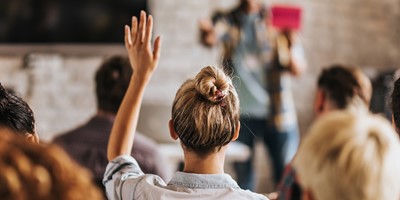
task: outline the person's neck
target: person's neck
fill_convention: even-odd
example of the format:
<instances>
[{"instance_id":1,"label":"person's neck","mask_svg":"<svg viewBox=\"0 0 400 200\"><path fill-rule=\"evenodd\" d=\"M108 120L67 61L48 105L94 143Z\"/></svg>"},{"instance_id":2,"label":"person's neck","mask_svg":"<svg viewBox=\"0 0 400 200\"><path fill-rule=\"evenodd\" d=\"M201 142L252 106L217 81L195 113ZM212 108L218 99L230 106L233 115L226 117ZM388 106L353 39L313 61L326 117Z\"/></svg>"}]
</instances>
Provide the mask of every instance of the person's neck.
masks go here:
<instances>
[{"instance_id":1,"label":"person's neck","mask_svg":"<svg viewBox=\"0 0 400 200\"><path fill-rule=\"evenodd\" d=\"M187 173L206 174L224 174L224 168L225 154L226 146L223 146L220 151L213 153L207 154L209 155L200 156L193 152L184 149L184 167L183 171Z\"/></svg>"},{"instance_id":2,"label":"person's neck","mask_svg":"<svg viewBox=\"0 0 400 200\"><path fill-rule=\"evenodd\" d=\"M117 116L113 113L99 109L98 108L96 115L102 117L104 117L112 121L114 121L115 120L115 116Z\"/></svg>"}]
</instances>

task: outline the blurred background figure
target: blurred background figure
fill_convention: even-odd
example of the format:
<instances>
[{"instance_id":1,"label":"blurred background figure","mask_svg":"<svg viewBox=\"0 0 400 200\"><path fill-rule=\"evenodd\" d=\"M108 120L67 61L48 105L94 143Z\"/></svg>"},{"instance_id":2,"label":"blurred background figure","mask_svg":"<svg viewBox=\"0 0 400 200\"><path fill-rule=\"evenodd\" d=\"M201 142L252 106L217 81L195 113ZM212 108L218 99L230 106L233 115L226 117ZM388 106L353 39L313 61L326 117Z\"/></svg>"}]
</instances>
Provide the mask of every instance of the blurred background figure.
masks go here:
<instances>
[{"instance_id":1,"label":"blurred background figure","mask_svg":"<svg viewBox=\"0 0 400 200\"><path fill-rule=\"evenodd\" d=\"M20 135L24 137L29 141L36 143L39 143L39 137L35 130L35 120L33 112L27 103L23 99L12 92L5 89L0 82L0 131L3 133L12 133Z\"/></svg>"},{"instance_id":2,"label":"blurred background figure","mask_svg":"<svg viewBox=\"0 0 400 200\"><path fill-rule=\"evenodd\" d=\"M333 111L344 110L353 112L368 111L369 105L371 99L372 89L371 82L367 76L357 68L341 65L332 65L322 71L318 78L317 87L314 104L314 113L317 118ZM290 200L301 199L301 189L297 177L296 172L291 163L289 163L286 167L278 188L279 199L284 200Z\"/></svg>"},{"instance_id":3,"label":"blurred background figure","mask_svg":"<svg viewBox=\"0 0 400 200\"><path fill-rule=\"evenodd\" d=\"M114 56L104 61L104 62L97 71L95 78L96 88L97 105L98 109L96 115L91 118L87 123L77 128L59 136L54 139L54 143L59 144L74 159L92 172L96 183L99 187L103 188L102 180L108 160L107 159L107 150L108 140L115 117L129 84L132 73L128 58L119 56ZM163 166L162 158L157 150L156 142L137 132L135 139L132 154L137 160L141 166L142 170L146 173L151 173L159 175L162 177L165 176L166 170Z\"/></svg>"},{"instance_id":4,"label":"blurred background figure","mask_svg":"<svg viewBox=\"0 0 400 200\"><path fill-rule=\"evenodd\" d=\"M268 10L257 0L241 0L238 6L232 10L225 13L219 11L209 19L201 19L199 24L201 33L201 42L209 47L222 43L223 49L222 57L224 65L238 78L234 80L238 91L240 102L242 128L238 140L248 146L254 152L255 139L263 140L272 159L275 182L280 179L285 163L291 159L297 149L298 141L298 130L296 112L291 92L290 75L299 75L305 70L306 66L303 50L296 35L289 30L279 33L267 24ZM234 164L239 186L245 189L254 189L253 155L248 161Z\"/></svg>"},{"instance_id":5,"label":"blurred background figure","mask_svg":"<svg viewBox=\"0 0 400 200\"><path fill-rule=\"evenodd\" d=\"M92 199L97 200L103 199L100 190L92 184L91 178L89 172L69 158L67 154L58 147L54 145L46 145L33 143L26 140L13 134L5 132L3 129L0 129L0 198L2 199L29 200L33 199L38 200L77 200Z\"/></svg>"},{"instance_id":6,"label":"blurred background figure","mask_svg":"<svg viewBox=\"0 0 400 200\"><path fill-rule=\"evenodd\" d=\"M317 87L318 86L314 104L314 113L318 116L333 110L344 110L342 109L356 110L360 107L368 110L369 104L371 99L372 89L371 83L368 77L357 68L340 65L333 65L330 67L323 70L318 79Z\"/></svg>"},{"instance_id":7,"label":"blurred background figure","mask_svg":"<svg viewBox=\"0 0 400 200\"><path fill-rule=\"evenodd\" d=\"M399 172L400 164L399 158L400 154L400 143L397 135L390 125L388 121L381 117L372 115L367 112L362 112L336 111L323 116L312 126L301 145L294 161L294 166L298 173L299 179L303 192L302 199L307 200L332 200L336 199L347 200L361 199L366 200L384 199L387 200L397 200L400 196L400 170Z\"/></svg>"}]
</instances>

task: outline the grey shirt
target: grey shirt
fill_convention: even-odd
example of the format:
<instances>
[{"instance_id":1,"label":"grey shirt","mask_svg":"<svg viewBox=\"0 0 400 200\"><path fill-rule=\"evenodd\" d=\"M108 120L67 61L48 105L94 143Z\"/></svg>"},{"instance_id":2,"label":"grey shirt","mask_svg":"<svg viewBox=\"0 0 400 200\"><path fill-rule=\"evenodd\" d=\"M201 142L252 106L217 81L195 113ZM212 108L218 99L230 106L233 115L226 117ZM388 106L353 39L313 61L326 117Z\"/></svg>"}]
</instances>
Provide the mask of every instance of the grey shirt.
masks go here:
<instances>
[{"instance_id":1,"label":"grey shirt","mask_svg":"<svg viewBox=\"0 0 400 200\"><path fill-rule=\"evenodd\" d=\"M167 184L158 176L150 174L144 174L135 159L130 156L124 155L116 158L109 163L104 176L103 183L105 185L108 199L112 200L117 199L123 199L127 200L134 199L152 199L156 200L161 199L227 199L231 200L238 199L249 199L268 200L264 195L254 193L248 190L242 190L232 178L227 174L196 174L180 172L176 172L171 181Z\"/></svg>"}]
</instances>

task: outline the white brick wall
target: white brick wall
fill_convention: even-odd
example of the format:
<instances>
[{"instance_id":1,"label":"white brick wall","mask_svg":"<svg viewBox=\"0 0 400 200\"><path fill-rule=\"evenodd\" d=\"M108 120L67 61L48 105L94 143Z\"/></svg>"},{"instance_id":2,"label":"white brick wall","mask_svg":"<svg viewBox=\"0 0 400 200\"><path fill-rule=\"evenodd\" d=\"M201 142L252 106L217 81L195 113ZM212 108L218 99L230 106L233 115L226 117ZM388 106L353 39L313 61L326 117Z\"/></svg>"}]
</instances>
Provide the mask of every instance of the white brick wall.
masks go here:
<instances>
[{"instance_id":1,"label":"white brick wall","mask_svg":"<svg viewBox=\"0 0 400 200\"><path fill-rule=\"evenodd\" d=\"M310 66L307 74L294 80L294 90L296 97L302 132L307 127L312 117L310 110L316 77L322 66L326 66L332 63L345 63L382 70L400 66L400 28L398 24L400 17L400 3L396 0L367 1L359 0L324 1L310 0L297 1L293 0L270 0L267 4L282 3L289 3L299 5L304 8L302 37ZM104 55L110 55L123 52L123 46L114 46L111 51L104 50L101 54L97 54L99 47L74 48L70 46L66 48L49 46L42 46L40 52L51 52L50 57L54 61L38 64L31 68L24 69L23 55L18 53L29 51L22 47L16 48L2 45L0 49L0 79L4 84L12 86L26 98L35 110L38 118L38 128L45 140L52 138L54 134L67 129L75 124L84 122L87 117L94 113L95 107L93 95L93 73ZM161 108L156 110L157 114L150 120L159 124L152 129L148 130L147 125L138 127L145 132L156 132L165 136L153 136L161 140L167 140L165 127L169 113L170 106L176 90L184 79L196 73L201 67L212 64L218 64L218 51L207 49L199 45L197 25L198 19L209 15L216 9L228 9L235 5L236 0L206 0L202 1L194 0L171 0L157 1L150 1L151 12L155 18L155 34L163 37L163 50L159 68L151 82L150 86L145 95L144 103L147 107L157 105ZM36 53L35 47L29 49ZM7 49L14 49L12 54ZM61 51L61 55L53 54ZM149 117L154 116L148 113Z\"/></svg>"}]
</instances>

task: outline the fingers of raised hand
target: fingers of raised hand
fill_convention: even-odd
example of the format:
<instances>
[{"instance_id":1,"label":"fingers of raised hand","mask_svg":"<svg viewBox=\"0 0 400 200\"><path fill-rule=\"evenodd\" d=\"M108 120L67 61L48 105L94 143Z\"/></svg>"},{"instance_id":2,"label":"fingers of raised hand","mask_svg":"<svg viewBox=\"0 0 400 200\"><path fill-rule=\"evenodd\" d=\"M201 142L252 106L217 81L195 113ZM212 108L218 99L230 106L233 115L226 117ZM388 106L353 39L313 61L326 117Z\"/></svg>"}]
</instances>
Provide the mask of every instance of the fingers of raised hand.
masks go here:
<instances>
[{"instance_id":1,"label":"fingers of raised hand","mask_svg":"<svg viewBox=\"0 0 400 200\"><path fill-rule=\"evenodd\" d=\"M135 44L139 44L139 45L143 44L144 40L145 33L146 29L146 21L147 23L146 17L146 13L143 11L141 11L140 16L140 20L139 24L138 33L137 35Z\"/></svg>"},{"instance_id":2,"label":"fingers of raised hand","mask_svg":"<svg viewBox=\"0 0 400 200\"><path fill-rule=\"evenodd\" d=\"M128 50L132 45L132 40L129 26L127 25L126 24L124 28L125 35L124 36L125 46Z\"/></svg>"},{"instance_id":3,"label":"fingers of raised hand","mask_svg":"<svg viewBox=\"0 0 400 200\"><path fill-rule=\"evenodd\" d=\"M153 23L153 19L151 15L148 17L146 30L144 40L145 45L150 49L151 47L151 39L152 35Z\"/></svg>"},{"instance_id":4,"label":"fingers of raised hand","mask_svg":"<svg viewBox=\"0 0 400 200\"><path fill-rule=\"evenodd\" d=\"M159 59L161 50L161 38L159 35L155 40L154 44L153 55L154 60L157 61Z\"/></svg>"},{"instance_id":5,"label":"fingers of raised hand","mask_svg":"<svg viewBox=\"0 0 400 200\"><path fill-rule=\"evenodd\" d=\"M136 17L134 17L136 16L132 17L131 28L132 26L131 32L132 44L133 46L136 42L138 29L138 21Z\"/></svg>"}]
</instances>

